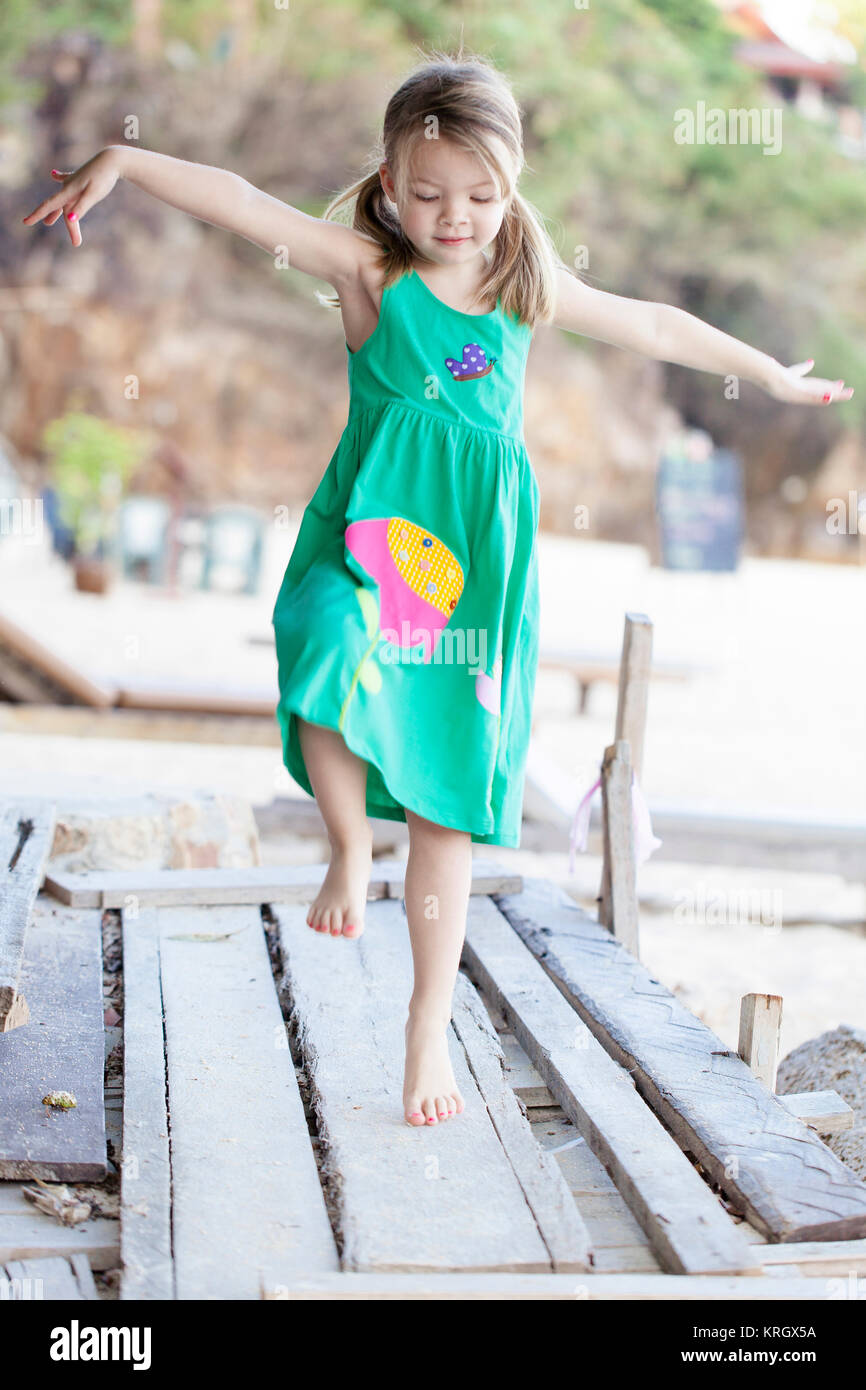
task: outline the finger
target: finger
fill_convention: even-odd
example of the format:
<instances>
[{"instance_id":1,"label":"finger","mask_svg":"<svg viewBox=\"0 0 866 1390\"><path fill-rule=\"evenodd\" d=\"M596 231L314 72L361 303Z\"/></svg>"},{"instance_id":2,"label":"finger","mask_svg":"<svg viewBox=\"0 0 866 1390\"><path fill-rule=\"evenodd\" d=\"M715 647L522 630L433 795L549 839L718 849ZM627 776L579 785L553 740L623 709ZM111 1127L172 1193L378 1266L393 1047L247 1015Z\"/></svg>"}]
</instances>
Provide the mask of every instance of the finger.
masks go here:
<instances>
[{"instance_id":1,"label":"finger","mask_svg":"<svg viewBox=\"0 0 866 1390\"><path fill-rule=\"evenodd\" d=\"M35 210L21 220L26 224L31 222L35 219L40 220L48 214L58 209L62 210L63 204L64 192L60 191L58 193L40 203Z\"/></svg>"},{"instance_id":2,"label":"finger","mask_svg":"<svg viewBox=\"0 0 866 1390\"><path fill-rule=\"evenodd\" d=\"M845 400L850 399L853 394L853 388L845 388L844 380L841 379L835 382L827 382L823 383L824 387L822 394L822 402L827 405L832 401Z\"/></svg>"},{"instance_id":3,"label":"finger","mask_svg":"<svg viewBox=\"0 0 866 1390\"><path fill-rule=\"evenodd\" d=\"M64 218L74 247L81 245L82 240L80 228L80 220L85 210L82 203L74 203L64 208Z\"/></svg>"},{"instance_id":4,"label":"finger","mask_svg":"<svg viewBox=\"0 0 866 1390\"><path fill-rule=\"evenodd\" d=\"M789 369L790 371L795 372L799 375L804 375L808 373L814 365L814 359L810 359L806 361L792 365Z\"/></svg>"}]
</instances>

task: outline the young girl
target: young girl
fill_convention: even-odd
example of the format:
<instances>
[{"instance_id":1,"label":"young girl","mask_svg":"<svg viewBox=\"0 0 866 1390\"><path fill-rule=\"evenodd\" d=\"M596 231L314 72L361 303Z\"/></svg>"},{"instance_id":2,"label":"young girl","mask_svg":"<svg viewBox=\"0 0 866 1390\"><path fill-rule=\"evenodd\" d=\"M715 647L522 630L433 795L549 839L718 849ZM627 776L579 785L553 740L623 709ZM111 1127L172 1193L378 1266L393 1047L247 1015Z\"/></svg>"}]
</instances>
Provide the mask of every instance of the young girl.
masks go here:
<instances>
[{"instance_id":1,"label":"young girl","mask_svg":"<svg viewBox=\"0 0 866 1390\"><path fill-rule=\"evenodd\" d=\"M81 245L80 220L122 178L205 221L227 228L334 288L345 334L350 392L348 423L304 516L273 612L280 694L277 711L287 769L318 802L331 844L330 865L306 921L319 933L357 939L362 932L373 841L368 815L407 821L410 843L403 896L415 965L405 1030L404 1117L411 1126L433 1125L464 1110L446 1048L452 996L466 925L473 843L519 847L523 785L538 646L537 483L523 440L522 387L534 325L547 323L670 362L753 381L778 400L814 405L851 397L841 382L805 378L812 362L788 367L670 305L632 300L588 288L560 259L534 209L516 189L523 162L521 115L506 79L484 60L436 54L410 74L388 103L375 168L333 200L322 221L286 205L232 173L125 146L111 146L62 179L64 186L23 221L53 223L65 212L73 246ZM354 205L353 227L328 219L348 201Z\"/></svg>"}]
</instances>

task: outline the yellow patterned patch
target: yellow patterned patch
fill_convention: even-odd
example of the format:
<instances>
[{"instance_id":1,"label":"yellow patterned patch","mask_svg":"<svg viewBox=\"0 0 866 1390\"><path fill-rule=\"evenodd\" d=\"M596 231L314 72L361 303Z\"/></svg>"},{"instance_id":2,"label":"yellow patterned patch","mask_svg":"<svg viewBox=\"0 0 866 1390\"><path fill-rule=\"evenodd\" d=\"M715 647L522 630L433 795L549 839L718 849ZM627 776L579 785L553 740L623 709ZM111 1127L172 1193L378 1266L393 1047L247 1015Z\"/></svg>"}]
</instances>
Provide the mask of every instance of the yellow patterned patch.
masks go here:
<instances>
[{"instance_id":1,"label":"yellow patterned patch","mask_svg":"<svg viewBox=\"0 0 866 1390\"><path fill-rule=\"evenodd\" d=\"M454 610L462 592L464 582L462 568L451 551L432 533L400 517L393 517L389 520L387 539L390 554L402 578L415 593L448 617Z\"/></svg>"}]
</instances>

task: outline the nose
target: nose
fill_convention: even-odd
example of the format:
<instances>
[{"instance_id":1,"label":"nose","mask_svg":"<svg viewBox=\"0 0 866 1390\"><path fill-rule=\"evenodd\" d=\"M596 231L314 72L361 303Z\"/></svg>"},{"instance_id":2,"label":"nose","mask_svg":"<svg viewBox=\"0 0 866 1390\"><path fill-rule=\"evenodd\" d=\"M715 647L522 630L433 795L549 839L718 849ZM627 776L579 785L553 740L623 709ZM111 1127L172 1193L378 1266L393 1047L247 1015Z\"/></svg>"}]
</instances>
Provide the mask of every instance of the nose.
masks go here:
<instances>
[{"instance_id":1,"label":"nose","mask_svg":"<svg viewBox=\"0 0 866 1390\"><path fill-rule=\"evenodd\" d=\"M468 219L465 215L461 215L459 208L449 207L443 209L440 219L441 226L450 229L467 225Z\"/></svg>"}]
</instances>

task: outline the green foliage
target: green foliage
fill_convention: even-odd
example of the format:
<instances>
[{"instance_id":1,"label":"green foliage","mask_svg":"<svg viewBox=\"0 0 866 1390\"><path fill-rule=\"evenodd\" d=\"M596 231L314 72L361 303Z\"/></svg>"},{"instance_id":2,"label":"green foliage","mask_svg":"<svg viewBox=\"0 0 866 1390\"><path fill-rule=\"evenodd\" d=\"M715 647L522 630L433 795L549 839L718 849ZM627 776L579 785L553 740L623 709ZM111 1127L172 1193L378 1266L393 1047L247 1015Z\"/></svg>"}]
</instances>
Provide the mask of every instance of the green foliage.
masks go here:
<instances>
[{"instance_id":1,"label":"green foliage","mask_svg":"<svg viewBox=\"0 0 866 1390\"><path fill-rule=\"evenodd\" d=\"M117 506L126 489L129 478L150 447L147 436L114 425L84 412L72 411L50 422L43 431L42 442L52 469L52 477L58 494L60 519L74 531L78 554L92 555L110 538Z\"/></svg>"},{"instance_id":2,"label":"green foliage","mask_svg":"<svg viewBox=\"0 0 866 1390\"><path fill-rule=\"evenodd\" d=\"M534 0L530 8L447 0L287 0L287 7L257 0L248 37L253 54L268 57L280 79L332 92L334 118L345 135L345 163L332 156L332 174L291 191L292 201L317 215L329 193L349 180L380 126L384 103L409 67L431 48L481 53L508 74L524 112L527 165L520 188L545 218L567 263L581 246L588 248L587 282L615 293L679 304L727 331L724 305L747 294L757 296L755 345L791 361L813 354L814 324L826 316L845 323L836 360L816 363L816 370L852 378L866 327L866 267L861 249L866 212L866 164L841 154L832 125L807 119L732 55L737 43L712 0L588 0ZM34 8L28 0L2 0L0 7L0 81L11 75L28 46L72 28L86 28L111 45L132 42L134 8L125 0L51 0ZM783 151L766 156L760 144L676 143L677 112L698 106L782 112ZM237 16L229 0L163 0L163 37L184 40L213 72L214 102L219 102L220 69ZM855 44L866 41L862 0L838 0L842 29ZM850 101L866 104L863 59L849 75ZM254 181L256 172L244 166L245 130L233 129L234 166ZM313 126L296 131L297 138L316 142ZM851 405L866 408L866 391L860 390ZM369 92L360 109L350 95ZM250 100L249 122L260 119Z\"/></svg>"}]
</instances>

